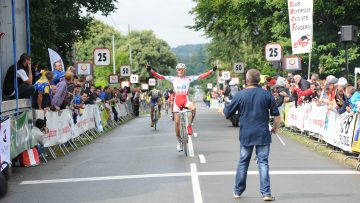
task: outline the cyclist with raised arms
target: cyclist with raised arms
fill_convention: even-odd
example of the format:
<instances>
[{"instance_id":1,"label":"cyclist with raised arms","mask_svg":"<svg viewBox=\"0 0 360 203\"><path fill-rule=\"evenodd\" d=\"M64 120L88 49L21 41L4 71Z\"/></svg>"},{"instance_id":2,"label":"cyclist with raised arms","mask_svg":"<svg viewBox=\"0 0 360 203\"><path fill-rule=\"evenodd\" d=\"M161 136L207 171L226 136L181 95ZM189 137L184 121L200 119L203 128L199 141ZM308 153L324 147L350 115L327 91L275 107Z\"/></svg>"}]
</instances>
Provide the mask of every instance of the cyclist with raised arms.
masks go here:
<instances>
[{"instance_id":1,"label":"cyclist with raised arms","mask_svg":"<svg viewBox=\"0 0 360 203\"><path fill-rule=\"evenodd\" d=\"M205 78L209 76L217 70L217 66L215 66L210 70L200 75L196 76L185 76L186 69L186 65L182 63L178 63L176 67L177 72L179 76L165 76L161 75L153 70L150 65L146 65L147 69L151 74L160 79L164 79L170 81L173 85L173 90L175 94L175 100L173 110L175 112L181 111L181 108L185 107L192 111L190 117L190 121L187 127L188 135L192 135L193 131L191 125L194 119L196 112L196 108L194 104L188 99L189 89L190 83L196 80ZM177 150L180 151L182 150L180 142L180 127L179 129L180 120L179 115L175 114L175 127L176 135L178 140L177 145Z\"/></svg>"},{"instance_id":2,"label":"cyclist with raised arms","mask_svg":"<svg viewBox=\"0 0 360 203\"><path fill-rule=\"evenodd\" d=\"M160 91L154 87L149 93L150 100L151 116L151 127L154 127L154 108L157 104L158 106L158 116L157 114L158 120L161 116L161 99L162 95Z\"/></svg>"}]
</instances>

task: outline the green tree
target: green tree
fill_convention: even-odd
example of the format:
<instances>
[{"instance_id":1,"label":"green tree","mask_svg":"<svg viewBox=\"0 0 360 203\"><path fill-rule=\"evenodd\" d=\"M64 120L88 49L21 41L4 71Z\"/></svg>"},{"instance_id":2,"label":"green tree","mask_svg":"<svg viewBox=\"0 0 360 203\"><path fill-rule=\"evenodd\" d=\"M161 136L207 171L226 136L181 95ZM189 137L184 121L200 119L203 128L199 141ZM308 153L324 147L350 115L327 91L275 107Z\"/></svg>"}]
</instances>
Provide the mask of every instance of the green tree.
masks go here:
<instances>
[{"instance_id":1,"label":"green tree","mask_svg":"<svg viewBox=\"0 0 360 203\"><path fill-rule=\"evenodd\" d=\"M78 61L92 61L94 48L100 47L112 49L112 35L115 35L115 43L116 53L115 57L116 69L117 74L119 74L120 66L123 65L130 65L129 49L131 48L132 62L131 67L132 73L139 75L140 82L147 82L149 75L146 70L144 64L149 63L158 71L162 74L168 74L171 68L175 67L176 63L176 58L169 45L163 40L157 38L152 31L132 31L129 35L125 36L110 26L106 25L100 21L95 21L90 24L88 28L90 37L76 43L76 56ZM108 76L113 73L113 64L109 66L95 67L94 71L96 79L96 84L107 84ZM121 80L128 80L128 77L122 77Z\"/></svg>"},{"instance_id":2,"label":"green tree","mask_svg":"<svg viewBox=\"0 0 360 203\"><path fill-rule=\"evenodd\" d=\"M124 52L128 53L131 46L132 60L132 72L133 72L139 75L141 81L147 81L149 76L145 68L144 64L149 64L160 73L164 75L169 75L170 69L174 68L177 62L175 54L171 50L170 46L163 40L156 37L152 30L147 30L143 31L132 31L127 37L127 43L123 45L119 48L120 52ZM129 64L129 61L126 62Z\"/></svg>"},{"instance_id":3,"label":"green tree","mask_svg":"<svg viewBox=\"0 0 360 203\"><path fill-rule=\"evenodd\" d=\"M107 15L116 10L114 3L118 0L104 0L100 1L90 0L68 0L64 1L50 0L37 0L35 1L30 1L30 10L31 42L32 58L34 62L44 64L49 63L47 48L51 48L57 51L63 58L66 64L70 64L72 58L73 44L77 41L89 37L87 27L93 20L92 13L100 12L104 15ZM87 13L83 13L84 10Z\"/></svg>"},{"instance_id":4,"label":"green tree","mask_svg":"<svg viewBox=\"0 0 360 203\"><path fill-rule=\"evenodd\" d=\"M264 51L265 44L272 42L277 42L281 44L283 48L284 55L291 55L291 48L287 2L282 0L219 0L215 1L201 0L194 0L197 4L193 9L191 13L195 14L195 25L190 28L197 30L204 30L206 35L214 40L209 47L210 55L209 60L219 59L226 62L245 61L247 67L255 68L268 71L272 64L265 62ZM343 69L344 65L344 44L339 42L339 37L337 34L341 25L352 24L358 26L360 25L359 16L353 15L356 11L360 9L360 1L342 1L332 0L326 1L320 0L314 2L314 37L312 61L312 70L319 71L319 66L324 74L333 74L340 75L344 73ZM350 66L359 62L359 50L356 48L359 42L349 50L349 58ZM308 54L301 55L303 59L304 74L307 70L308 62Z\"/></svg>"}]
</instances>

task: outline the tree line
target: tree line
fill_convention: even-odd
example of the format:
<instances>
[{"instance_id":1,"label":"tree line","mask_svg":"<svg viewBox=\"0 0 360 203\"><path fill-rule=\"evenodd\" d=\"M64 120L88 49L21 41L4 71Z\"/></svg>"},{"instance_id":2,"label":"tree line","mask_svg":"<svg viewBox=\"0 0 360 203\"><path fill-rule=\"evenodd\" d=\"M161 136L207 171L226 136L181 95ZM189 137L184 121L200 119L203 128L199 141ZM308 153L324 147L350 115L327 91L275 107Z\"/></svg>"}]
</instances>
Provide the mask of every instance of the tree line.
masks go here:
<instances>
[{"instance_id":1,"label":"tree line","mask_svg":"<svg viewBox=\"0 0 360 203\"><path fill-rule=\"evenodd\" d=\"M265 61L265 57L264 48L267 43L276 42L282 44L284 55L291 55L291 44L287 1L281 0L219 0L215 1L201 0L194 0L196 5L191 12L195 17L195 25L188 27L197 30L203 30L208 37L212 38L212 41L208 47L209 53L209 61L220 60L223 65L222 69L231 69L234 62L241 61L245 63L247 67L256 68L260 70L265 74L273 74L280 71L273 68L271 63ZM314 38L311 62L311 71L324 75L332 74L338 76L343 76L345 72L345 44L340 42L340 37L338 34L341 25L360 25L359 16L354 14L360 9L360 0L349 1L327 0L314 0L313 30ZM356 65L360 63L359 52L359 42L349 45L349 61L350 73L352 73ZM308 64L308 54L302 54L303 69L302 73L306 76Z\"/></svg>"}]
</instances>

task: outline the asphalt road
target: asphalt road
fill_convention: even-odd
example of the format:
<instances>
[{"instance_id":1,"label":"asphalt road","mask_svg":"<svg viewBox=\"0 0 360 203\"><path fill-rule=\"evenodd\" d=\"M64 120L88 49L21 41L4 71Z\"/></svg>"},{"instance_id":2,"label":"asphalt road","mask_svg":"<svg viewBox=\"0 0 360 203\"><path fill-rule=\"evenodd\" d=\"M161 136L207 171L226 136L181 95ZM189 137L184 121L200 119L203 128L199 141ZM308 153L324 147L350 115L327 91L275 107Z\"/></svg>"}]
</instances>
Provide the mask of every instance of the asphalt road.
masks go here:
<instances>
[{"instance_id":1,"label":"asphalt road","mask_svg":"<svg viewBox=\"0 0 360 203\"><path fill-rule=\"evenodd\" d=\"M0 202L108 202L141 203L146 202L183 203L188 202L203 203L242 202L246 203L255 202L263 202L259 190L259 180L256 163L252 160L247 181L247 189L239 200L233 199L232 194L235 172L239 156L238 128L231 127L231 123L218 114L216 110L204 108L200 103L193 131L198 135L192 137L193 152L192 157L185 157L183 153L177 152L173 124L169 116L163 114L158 126L159 130L155 132L150 126L150 116L146 115L137 118L101 137L67 157L61 157L56 160L51 160L46 164L30 168L15 168L9 184L10 188L8 195ZM287 138L274 136L270 156L270 167L272 190L277 202L296 203L327 202L325 203L339 202L354 203L360 201L360 173L332 160L322 156L300 144Z\"/></svg>"}]
</instances>

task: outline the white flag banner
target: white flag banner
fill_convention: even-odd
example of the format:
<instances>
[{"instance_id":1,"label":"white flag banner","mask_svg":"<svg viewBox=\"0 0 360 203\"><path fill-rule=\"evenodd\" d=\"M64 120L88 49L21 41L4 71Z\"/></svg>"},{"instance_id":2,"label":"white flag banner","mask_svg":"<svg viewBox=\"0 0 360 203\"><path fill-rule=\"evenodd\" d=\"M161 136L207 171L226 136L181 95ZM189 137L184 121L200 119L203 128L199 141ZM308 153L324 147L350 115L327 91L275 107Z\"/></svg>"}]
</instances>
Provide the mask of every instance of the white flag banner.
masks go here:
<instances>
[{"instance_id":1,"label":"white flag banner","mask_svg":"<svg viewBox=\"0 0 360 203\"><path fill-rule=\"evenodd\" d=\"M53 72L54 68L54 64L55 62L60 60L61 61L63 70L62 69L63 73L65 70L64 66L63 61L61 58L61 57L58 53L53 50L49 48L48 49L49 55L51 66Z\"/></svg>"},{"instance_id":2,"label":"white flag banner","mask_svg":"<svg viewBox=\"0 0 360 203\"><path fill-rule=\"evenodd\" d=\"M292 47L292 54L310 53L312 47L313 35L313 0L288 0L288 7L291 37Z\"/></svg>"}]
</instances>

